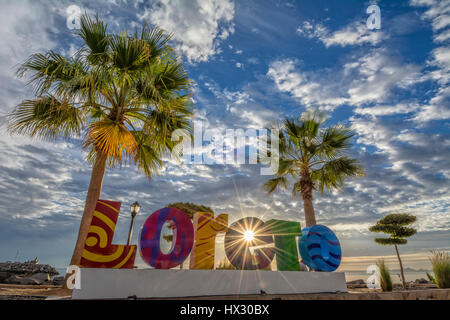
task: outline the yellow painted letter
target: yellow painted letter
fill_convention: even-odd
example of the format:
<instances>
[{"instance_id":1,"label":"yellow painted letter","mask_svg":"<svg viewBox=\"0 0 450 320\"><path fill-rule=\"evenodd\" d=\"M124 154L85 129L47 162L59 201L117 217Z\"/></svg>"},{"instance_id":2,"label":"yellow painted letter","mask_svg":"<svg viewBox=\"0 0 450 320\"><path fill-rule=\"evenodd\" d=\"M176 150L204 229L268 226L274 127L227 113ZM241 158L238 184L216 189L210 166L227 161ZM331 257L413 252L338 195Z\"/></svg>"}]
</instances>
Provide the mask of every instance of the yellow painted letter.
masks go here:
<instances>
[{"instance_id":1,"label":"yellow painted letter","mask_svg":"<svg viewBox=\"0 0 450 320\"><path fill-rule=\"evenodd\" d=\"M190 258L190 269L214 269L215 245L215 240L217 233L226 232L228 228L228 214L221 214L214 219L214 214L209 212L197 212L194 216L194 221L195 239Z\"/></svg>"}]
</instances>

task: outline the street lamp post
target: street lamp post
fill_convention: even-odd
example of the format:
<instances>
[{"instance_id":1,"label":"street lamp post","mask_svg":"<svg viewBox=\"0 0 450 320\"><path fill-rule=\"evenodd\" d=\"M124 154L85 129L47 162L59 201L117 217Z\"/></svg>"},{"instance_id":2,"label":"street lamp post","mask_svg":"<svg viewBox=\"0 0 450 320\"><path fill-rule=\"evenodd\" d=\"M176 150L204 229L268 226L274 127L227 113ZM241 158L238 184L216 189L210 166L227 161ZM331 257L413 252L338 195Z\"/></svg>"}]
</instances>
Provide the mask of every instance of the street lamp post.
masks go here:
<instances>
[{"instance_id":1,"label":"street lamp post","mask_svg":"<svg viewBox=\"0 0 450 320\"><path fill-rule=\"evenodd\" d=\"M130 224L129 233L128 238L127 245L130 245L132 234L133 226L135 217L139 212L141 207L137 201L130 205L131 211L131 216L132 218Z\"/></svg>"}]
</instances>

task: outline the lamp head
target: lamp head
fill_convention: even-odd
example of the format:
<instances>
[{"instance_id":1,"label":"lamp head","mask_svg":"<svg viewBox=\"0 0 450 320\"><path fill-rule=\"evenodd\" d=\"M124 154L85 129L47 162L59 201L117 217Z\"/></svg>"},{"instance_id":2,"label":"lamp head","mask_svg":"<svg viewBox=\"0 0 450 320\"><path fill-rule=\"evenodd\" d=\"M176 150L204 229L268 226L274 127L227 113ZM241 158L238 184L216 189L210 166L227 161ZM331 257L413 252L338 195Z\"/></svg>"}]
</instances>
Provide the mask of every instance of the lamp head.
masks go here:
<instances>
[{"instance_id":1,"label":"lamp head","mask_svg":"<svg viewBox=\"0 0 450 320\"><path fill-rule=\"evenodd\" d=\"M131 203L130 209L131 207L131 213L132 217L135 217L139 212L141 207L137 201L132 204Z\"/></svg>"}]
</instances>

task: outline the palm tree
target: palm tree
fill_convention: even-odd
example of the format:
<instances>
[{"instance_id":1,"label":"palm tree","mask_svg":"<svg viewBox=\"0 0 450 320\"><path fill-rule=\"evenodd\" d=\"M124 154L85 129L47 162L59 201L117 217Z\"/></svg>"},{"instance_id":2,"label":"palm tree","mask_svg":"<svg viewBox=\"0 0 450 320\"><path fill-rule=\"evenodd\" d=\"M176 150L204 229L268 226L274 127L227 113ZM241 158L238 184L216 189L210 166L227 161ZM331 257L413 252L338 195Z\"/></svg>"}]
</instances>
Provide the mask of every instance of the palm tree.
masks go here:
<instances>
[{"instance_id":1,"label":"palm tree","mask_svg":"<svg viewBox=\"0 0 450 320\"><path fill-rule=\"evenodd\" d=\"M18 70L19 77L31 72L30 83L34 88L35 99L22 101L9 116L9 132L47 139L81 139L93 166L92 173L76 244L71 261L71 265L79 265L82 252L97 200L100 198L106 167L115 167L127 163L134 163L150 178L163 164L161 155L172 149L171 133L178 128L191 130L190 118L192 114L191 95L191 82L173 50L168 44L170 36L157 27L151 28L145 25L131 36L127 32L112 34L107 32L107 26L97 17L93 19L84 14L81 18L81 29L76 32L84 44L72 57L68 58L52 51L42 54L33 54Z\"/></svg>"},{"instance_id":2,"label":"palm tree","mask_svg":"<svg viewBox=\"0 0 450 320\"><path fill-rule=\"evenodd\" d=\"M279 166L274 178L264 183L264 189L270 194L280 187L287 190L290 177L294 180L292 191L293 197L301 196L303 201L306 226L311 226L316 224L313 202L313 190L318 190L323 195L325 189L339 189L343 184L345 178L364 174L362 168L357 160L349 158L343 154L351 147L351 139L354 135L351 130L342 125L337 125L323 129L319 128L324 122L324 117L317 113L307 113L299 119L292 119L286 118L282 124L279 135Z\"/></svg>"}]
</instances>

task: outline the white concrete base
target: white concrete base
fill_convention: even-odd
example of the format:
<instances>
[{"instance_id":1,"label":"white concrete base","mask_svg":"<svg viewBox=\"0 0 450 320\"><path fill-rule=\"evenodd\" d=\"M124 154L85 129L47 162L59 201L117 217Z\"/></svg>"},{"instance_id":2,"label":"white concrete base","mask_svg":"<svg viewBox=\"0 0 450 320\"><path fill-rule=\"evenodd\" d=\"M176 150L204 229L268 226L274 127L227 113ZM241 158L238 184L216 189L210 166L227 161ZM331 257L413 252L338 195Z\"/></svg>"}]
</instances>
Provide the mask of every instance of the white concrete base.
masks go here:
<instances>
[{"instance_id":1,"label":"white concrete base","mask_svg":"<svg viewBox=\"0 0 450 320\"><path fill-rule=\"evenodd\" d=\"M260 294L262 289L267 294L321 293L326 292L347 292L345 274L341 272L310 272L288 271L264 271L210 270L168 270L146 269L104 269L80 268L81 288L73 290L72 299L119 299L134 296L138 298L160 298L202 296Z\"/></svg>"}]
</instances>

